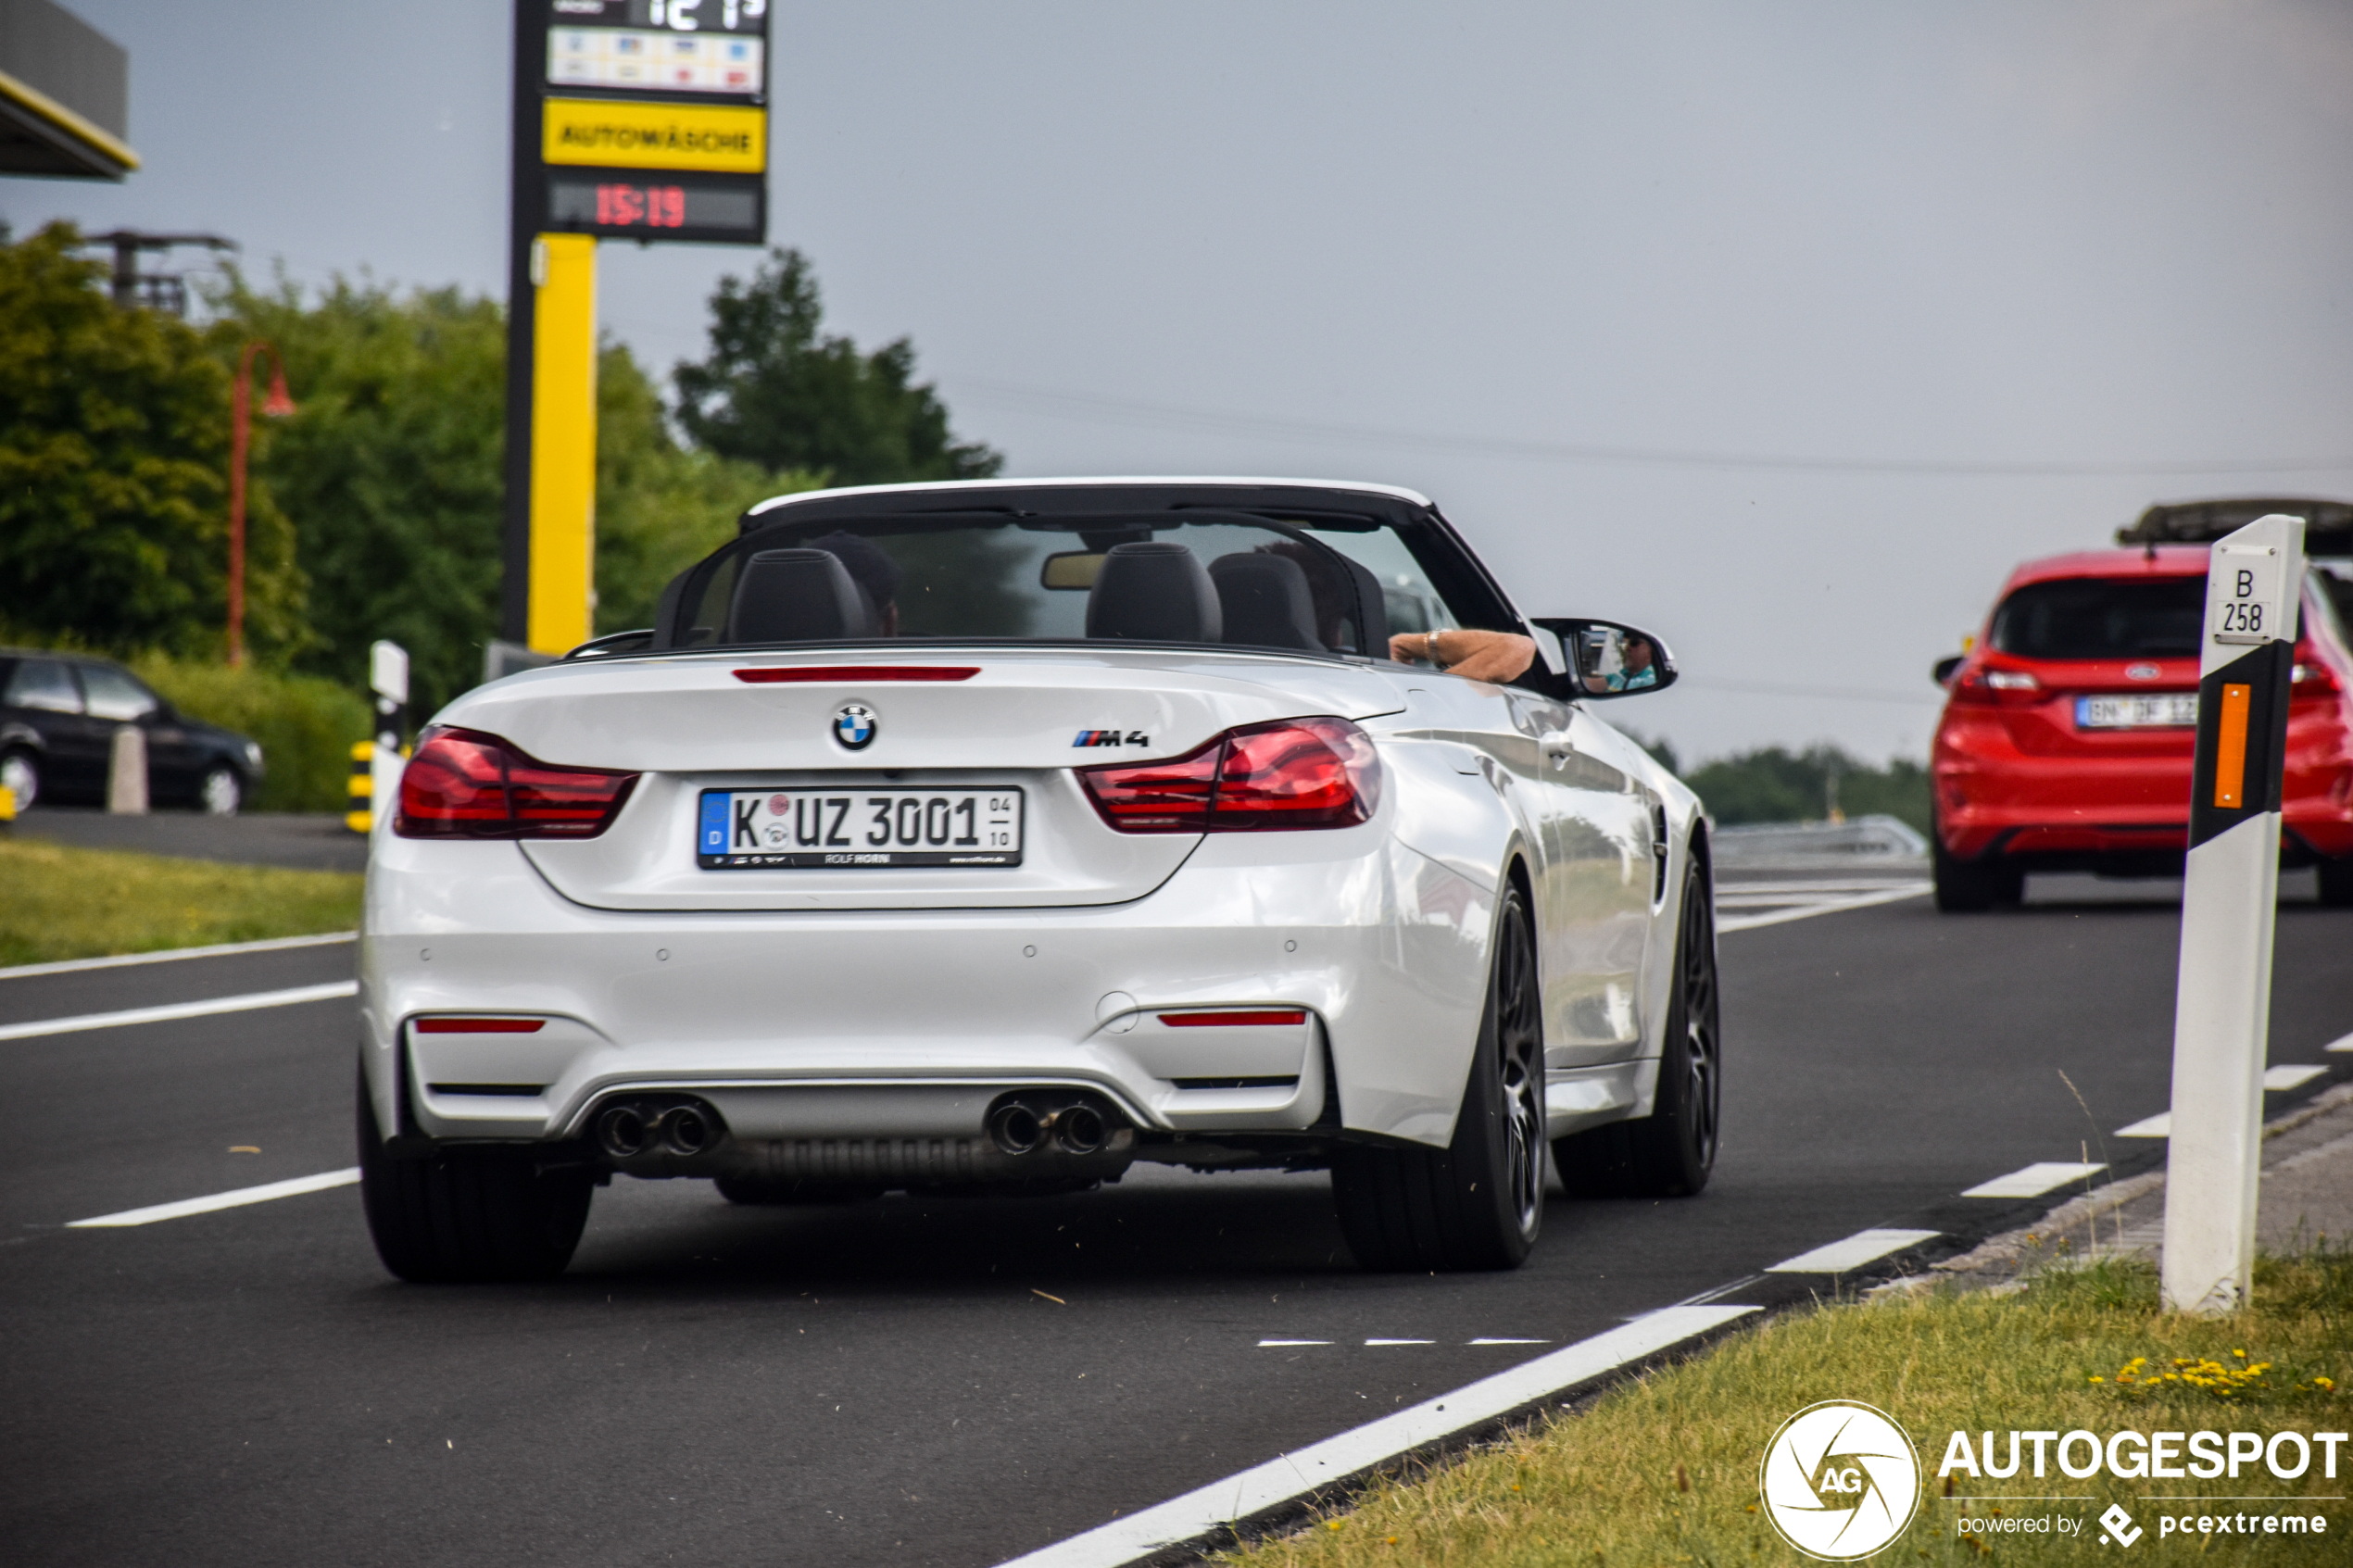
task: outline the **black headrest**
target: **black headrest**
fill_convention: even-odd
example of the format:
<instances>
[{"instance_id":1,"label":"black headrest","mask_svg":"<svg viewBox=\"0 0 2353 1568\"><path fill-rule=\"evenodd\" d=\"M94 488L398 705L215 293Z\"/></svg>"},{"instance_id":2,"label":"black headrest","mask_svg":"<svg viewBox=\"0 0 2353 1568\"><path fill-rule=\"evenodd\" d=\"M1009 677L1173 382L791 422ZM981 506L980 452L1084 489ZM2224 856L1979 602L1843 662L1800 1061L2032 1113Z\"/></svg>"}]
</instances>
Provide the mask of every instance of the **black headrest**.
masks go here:
<instances>
[{"instance_id":1,"label":"black headrest","mask_svg":"<svg viewBox=\"0 0 2353 1568\"><path fill-rule=\"evenodd\" d=\"M1223 620L1218 593L1209 575L1189 546L1172 542L1151 541L1117 545L1106 554L1090 592L1087 608L1086 633L1089 638L1190 642L1221 641Z\"/></svg>"},{"instance_id":2,"label":"black headrest","mask_svg":"<svg viewBox=\"0 0 2353 1568\"><path fill-rule=\"evenodd\" d=\"M1208 573L1217 591L1223 616L1223 640L1231 644L1326 651L1315 634L1315 612L1307 574L1298 562L1289 558L1255 552L1242 552L1223 556L1210 564Z\"/></svg>"},{"instance_id":3,"label":"black headrest","mask_svg":"<svg viewBox=\"0 0 2353 1568\"><path fill-rule=\"evenodd\" d=\"M1389 638L1385 596L1379 580L1367 567L1352 558L1342 556L1355 587L1360 616L1350 617L1353 623L1361 617L1362 623L1355 626L1358 641L1357 653L1373 658L1387 658Z\"/></svg>"},{"instance_id":4,"label":"black headrest","mask_svg":"<svg viewBox=\"0 0 2353 1568\"><path fill-rule=\"evenodd\" d=\"M867 597L837 557L819 548L789 548L759 551L744 562L732 600L727 640L736 643L865 638L876 635L875 616Z\"/></svg>"}]
</instances>

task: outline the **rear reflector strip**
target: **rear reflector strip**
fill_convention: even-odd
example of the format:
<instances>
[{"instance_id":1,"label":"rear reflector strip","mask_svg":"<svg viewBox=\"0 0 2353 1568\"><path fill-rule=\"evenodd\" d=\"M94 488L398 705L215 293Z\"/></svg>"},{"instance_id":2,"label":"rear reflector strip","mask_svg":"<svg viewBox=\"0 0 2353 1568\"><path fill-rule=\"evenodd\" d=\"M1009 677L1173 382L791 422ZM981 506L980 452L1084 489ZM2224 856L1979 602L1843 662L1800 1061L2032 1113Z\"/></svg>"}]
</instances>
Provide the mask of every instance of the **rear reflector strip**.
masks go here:
<instances>
[{"instance_id":1,"label":"rear reflector strip","mask_svg":"<svg viewBox=\"0 0 2353 1568\"><path fill-rule=\"evenodd\" d=\"M427 1086L435 1095L511 1098L535 1098L542 1094L545 1085L459 1084L433 1083Z\"/></svg>"},{"instance_id":2,"label":"rear reflector strip","mask_svg":"<svg viewBox=\"0 0 2353 1568\"><path fill-rule=\"evenodd\" d=\"M545 1020L507 1017L434 1017L415 1020L411 1026L419 1033L436 1034L524 1034L539 1032L544 1026Z\"/></svg>"},{"instance_id":3,"label":"rear reflector strip","mask_svg":"<svg viewBox=\"0 0 2353 1568\"><path fill-rule=\"evenodd\" d=\"M1232 1077L1182 1077L1169 1080L1177 1089L1189 1091L1229 1089L1295 1088L1298 1083L1297 1076L1236 1076Z\"/></svg>"},{"instance_id":4,"label":"rear reflector strip","mask_svg":"<svg viewBox=\"0 0 2353 1568\"><path fill-rule=\"evenodd\" d=\"M827 667L793 666L738 668L732 672L736 679L747 684L873 683L937 683L966 681L980 672L978 667L935 667L886 665L876 666L860 665Z\"/></svg>"},{"instance_id":5,"label":"rear reflector strip","mask_svg":"<svg viewBox=\"0 0 2353 1568\"><path fill-rule=\"evenodd\" d=\"M1273 1026L1303 1024L1307 1019L1304 1010L1244 1010L1165 1013L1159 1015L1164 1025L1178 1027Z\"/></svg>"}]
</instances>

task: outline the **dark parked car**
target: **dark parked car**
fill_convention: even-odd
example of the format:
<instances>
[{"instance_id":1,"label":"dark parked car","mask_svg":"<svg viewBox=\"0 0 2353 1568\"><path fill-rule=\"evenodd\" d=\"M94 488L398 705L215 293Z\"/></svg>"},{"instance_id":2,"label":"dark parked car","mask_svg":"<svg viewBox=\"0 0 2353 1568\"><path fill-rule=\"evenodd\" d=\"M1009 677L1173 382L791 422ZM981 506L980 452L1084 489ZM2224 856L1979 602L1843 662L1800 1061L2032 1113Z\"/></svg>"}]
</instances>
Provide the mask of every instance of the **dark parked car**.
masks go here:
<instances>
[{"instance_id":1,"label":"dark parked car","mask_svg":"<svg viewBox=\"0 0 2353 1568\"><path fill-rule=\"evenodd\" d=\"M12 789L19 811L37 801L105 803L115 731L129 723L145 732L152 804L187 806L218 815L236 814L265 771L262 749L247 736L183 717L118 662L93 657L0 647L0 784Z\"/></svg>"}]
</instances>

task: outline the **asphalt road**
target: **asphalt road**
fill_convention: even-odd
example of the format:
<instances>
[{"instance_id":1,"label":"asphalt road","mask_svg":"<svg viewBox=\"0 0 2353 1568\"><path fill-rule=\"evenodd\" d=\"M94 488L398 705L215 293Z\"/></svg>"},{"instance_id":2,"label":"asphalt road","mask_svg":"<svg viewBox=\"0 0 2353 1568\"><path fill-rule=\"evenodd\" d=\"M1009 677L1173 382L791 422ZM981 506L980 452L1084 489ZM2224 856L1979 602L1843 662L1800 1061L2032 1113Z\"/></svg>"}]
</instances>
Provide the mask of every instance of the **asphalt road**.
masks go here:
<instances>
[{"instance_id":1,"label":"asphalt road","mask_svg":"<svg viewBox=\"0 0 2353 1568\"><path fill-rule=\"evenodd\" d=\"M932 1563L984 1568L1644 1312L1736 1281L1769 1294L1766 1266L1868 1226L1937 1228L1960 1242L2017 1220L2016 1203L1957 1198L1962 1188L2042 1160L2145 1165L2163 1146L2111 1132L2166 1107L2177 913L2162 902L2070 901L2039 887L2032 908L1987 917L1937 917L1920 897L1725 935L1726 1136L1715 1184L1696 1200L1552 1203L1531 1263L1512 1274L1397 1277L1361 1274L1347 1260L1320 1176L1136 1174L1091 1196L1032 1201L886 1201L831 1210L734 1210L704 1184L614 1182L567 1277L537 1287L420 1288L395 1284L376 1263L350 1186L121 1230L66 1230L68 1221L349 1166L353 1004L339 1000L4 1042L14 1113L0 1165L0 1531L15 1561L265 1564L473 1562ZM348 947L0 980L0 1023L347 979ZM2272 1061L2353 1064L2320 1047L2353 1030L2353 913L2288 905L2280 919ZM1264 1337L1334 1343L1263 1348Z\"/></svg>"}]
</instances>

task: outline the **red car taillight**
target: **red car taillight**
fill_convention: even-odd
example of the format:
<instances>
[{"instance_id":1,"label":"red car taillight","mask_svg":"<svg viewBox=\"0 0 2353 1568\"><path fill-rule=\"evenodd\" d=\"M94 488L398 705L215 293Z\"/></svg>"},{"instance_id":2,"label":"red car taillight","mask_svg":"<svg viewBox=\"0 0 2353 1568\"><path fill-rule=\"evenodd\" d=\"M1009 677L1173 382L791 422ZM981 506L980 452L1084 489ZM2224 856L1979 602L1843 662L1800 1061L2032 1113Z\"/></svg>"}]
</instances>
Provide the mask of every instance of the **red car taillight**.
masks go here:
<instances>
[{"instance_id":1,"label":"red car taillight","mask_svg":"<svg viewBox=\"0 0 2353 1568\"><path fill-rule=\"evenodd\" d=\"M1380 763L1370 739L1353 722L1334 717L1315 717L1233 729L1185 757L1161 762L1080 769L1078 775L1108 825L1125 833L1189 833L1334 828L1365 823L1378 811L1381 784Z\"/></svg>"},{"instance_id":2,"label":"red car taillight","mask_svg":"<svg viewBox=\"0 0 2353 1568\"><path fill-rule=\"evenodd\" d=\"M401 837L593 837L609 825L638 781L638 773L551 765L536 761L497 735L458 728L438 727L427 729L402 775L400 806L393 829Z\"/></svg>"},{"instance_id":3,"label":"red car taillight","mask_svg":"<svg viewBox=\"0 0 2353 1568\"><path fill-rule=\"evenodd\" d=\"M2299 645L2296 650L2291 680L2293 698L2304 698L2336 696L2341 694L2343 688L2334 671L2309 645Z\"/></svg>"}]
</instances>

